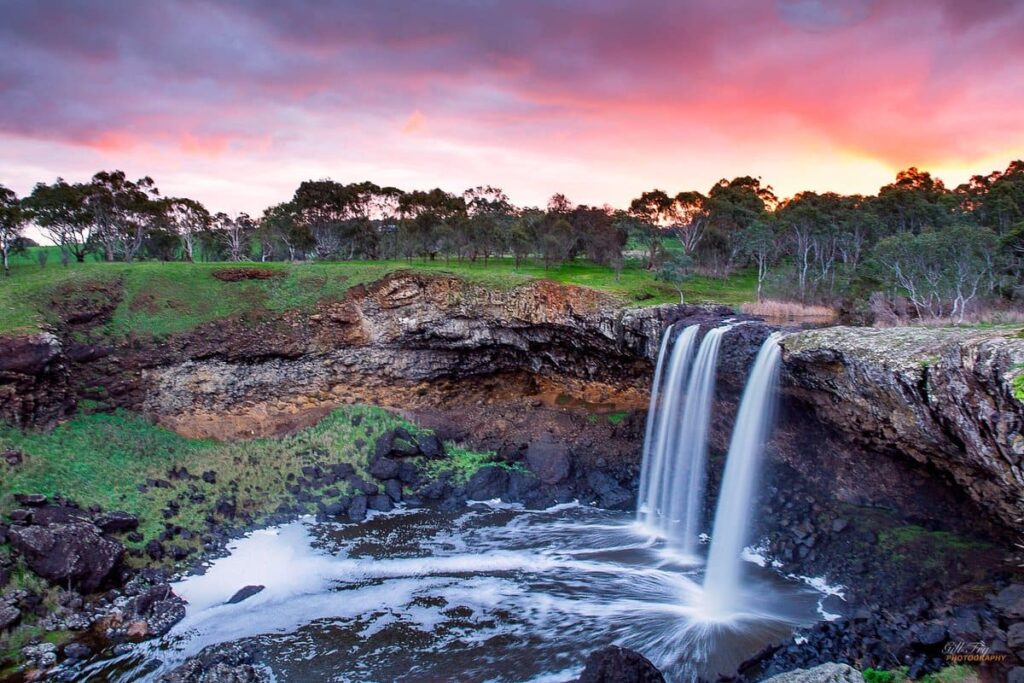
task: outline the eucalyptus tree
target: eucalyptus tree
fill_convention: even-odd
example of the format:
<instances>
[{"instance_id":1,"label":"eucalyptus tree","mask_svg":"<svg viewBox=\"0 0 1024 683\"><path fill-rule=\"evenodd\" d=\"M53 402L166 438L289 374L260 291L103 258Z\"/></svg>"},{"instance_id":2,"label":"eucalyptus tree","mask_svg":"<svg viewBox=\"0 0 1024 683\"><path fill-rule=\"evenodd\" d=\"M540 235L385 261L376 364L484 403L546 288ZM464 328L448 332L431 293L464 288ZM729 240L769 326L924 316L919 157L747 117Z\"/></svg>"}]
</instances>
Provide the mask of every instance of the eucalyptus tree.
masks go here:
<instances>
[{"instance_id":1,"label":"eucalyptus tree","mask_svg":"<svg viewBox=\"0 0 1024 683\"><path fill-rule=\"evenodd\" d=\"M60 177L53 184L37 183L25 201L25 205L31 213L33 221L52 242L60 247L63 253L73 255L78 263L82 263L93 246L95 222L86 201L89 189L83 184L69 184Z\"/></svg>"},{"instance_id":2,"label":"eucalyptus tree","mask_svg":"<svg viewBox=\"0 0 1024 683\"><path fill-rule=\"evenodd\" d=\"M667 282L678 292L680 299L680 304L685 303L683 285L692 275L693 260L688 254L676 251L665 253L656 272L658 279Z\"/></svg>"},{"instance_id":3,"label":"eucalyptus tree","mask_svg":"<svg viewBox=\"0 0 1024 683\"><path fill-rule=\"evenodd\" d=\"M708 197L699 192L693 191L685 191L678 194L674 197L672 207L674 228L686 254L695 254L704 236L711 219L710 203Z\"/></svg>"},{"instance_id":4,"label":"eucalyptus tree","mask_svg":"<svg viewBox=\"0 0 1024 683\"><path fill-rule=\"evenodd\" d=\"M916 235L894 235L885 238L876 245L873 254L887 285L894 291L907 297L920 317L952 317L961 323L970 305L985 292L986 283L993 282L999 267L997 256L998 240L993 231L987 228L960 224L936 230L928 230Z\"/></svg>"},{"instance_id":5,"label":"eucalyptus tree","mask_svg":"<svg viewBox=\"0 0 1024 683\"><path fill-rule=\"evenodd\" d=\"M634 236L645 246L647 253L646 263L649 270L654 268L663 243L664 232L671 224L673 216L673 199L665 192L659 189L643 192L639 197L632 200L629 207L629 213L638 221L633 224Z\"/></svg>"},{"instance_id":6,"label":"eucalyptus tree","mask_svg":"<svg viewBox=\"0 0 1024 683\"><path fill-rule=\"evenodd\" d=\"M184 198L168 198L162 201L162 218L164 223L170 231L178 236L181 245L183 258L190 263L195 261L195 246L200 235L210 226L211 216L204 206L195 200Z\"/></svg>"},{"instance_id":7,"label":"eucalyptus tree","mask_svg":"<svg viewBox=\"0 0 1024 683\"><path fill-rule=\"evenodd\" d=\"M729 180L723 179L714 185L708 193L706 203L708 218L707 226L695 257L702 266L718 274L727 274L743 251L740 236L747 227L763 217L765 213L777 209L778 201L771 187L762 185L759 178L743 176Z\"/></svg>"},{"instance_id":8,"label":"eucalyptus tree","mask_svg":"<svg viewBox=\"0 0 1024 683\"><path fill-rule=\"evenodd\" d=\"M953 210L958 198L948 191L941 180L933 177L930 173L912 167L898 173L895 181L881 188L878 194L878 202L879 214L891 232L917 234L927 229L946 227L953 222Z\"/></svg>"},{"instance_id":9,"label":"eucalyptus tree","mask_svg":"<svg viewBox=\"0 0 1024 683\"><path fill-rule=\"evenodd\" d=\"M212 219L212 228L215 234L226 250L228 258L232 261L237 262L245 259L250 255L252 239L255 233L255 224L249 215L243 212L234 217L219 211Z\"/></svg>"},{"instance_id":10,"label":"eucalyptus tree","mask_svg":"<svg viewBox=\"0 0 1024 683\"><path fill-rule=\"evenodd\" d=\"M502 189L487 185L467 189L462 195L466 213L466 233L471 251L471 261L482 255L486 264L489 258L504 253L509 245L509 237L515 212L513 205Z\"/></svg>"},{"instance_id":11,"label":"eucalyptus tree","mask_svg":"<svg viewBox=\"0 0 1024 683\"><path fill-rule=\"evenodd\" d=\"M780 246L778 219L774 214L766 214L761 218L757 219L744 228L741 237L744 253L752 260L756 267L756 292L757 300L761 302L763 295L763 288L771 265L778 254Z\"/></svg>"},{"instance_id":12,"label":"eucalyptus tree","mask_svg":"<svg viewBox=\"0 0 1024 683\"><path fill-rule=\"evenodd\" d=\"M9 256L22 239L22 232L28 220L29 215L23 204L12 190L0 184L0 255L4 276L10 276Z\"/></svg>"},{"instance_id":13,"label":"eucalyptus tree","mask_svg":"<svg viewBox=\"0 0 1024 683\"><path fill-rule=\"evenodd\" d=\"M132 261L143 245L145 233L150 227L155 215L152 204L160 195L152 178L147 176L135 181L128 180L123 170L97 172L85 187L85 203L94 222L94 236L103 247L105 259L113 262L119 253L128 261Z\"/></svg>"}]
</instances>

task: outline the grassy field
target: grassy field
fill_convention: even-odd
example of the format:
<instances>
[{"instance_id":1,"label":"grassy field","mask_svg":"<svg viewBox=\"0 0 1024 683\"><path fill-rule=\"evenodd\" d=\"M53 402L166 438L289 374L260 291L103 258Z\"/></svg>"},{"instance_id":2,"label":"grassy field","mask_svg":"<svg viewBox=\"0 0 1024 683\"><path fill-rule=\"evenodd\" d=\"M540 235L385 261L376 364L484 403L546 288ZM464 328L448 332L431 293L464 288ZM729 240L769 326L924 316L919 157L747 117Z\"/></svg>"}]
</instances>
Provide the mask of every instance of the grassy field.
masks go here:
<instances>
[{"instance_id":1,"label":"grassy field","mask_svg":"<svg viewBox=\"0 0 1024 683\"><path fill-rule=\"evenodd\" d=\"M339 299L351 286L372 281L400 269L453 274L488 287L511 288L539 278L594 288L620 298L624 305L649 305L679 301L675 289L658 280L637 261L630 261L618 276L611 268L576 261L547 269L537 264L525 264L517 269L511 259L492 259L488 264L418 260L247 264L283 272L283 276L264 280L229 283L218 280L210 273L229 264L219 263L143 262L130 264L89 261L61 266L59 260L51 255L45 268L41 268L31 254L21 255L13 264L11 277L0 279L0 333L34 332L43 327L51 314L51 302L65 285L120 282L125 294L107 327L113 335L163 336L192 328L201 323L232 315L291 309L308 310L319 302ZM725 280L695 276L685 285L686 300L691 303L714 302L737 306L754 299L755 283L753 273L742 273Z\"/></svg>"},{"instance_id":2,"label":"grassy field","mask_svg":"<svg viewBox=\"0 0 1024 683\"><path fill-rule=\"evenodd\" d=\"M96 504L106 510L122 510L140 516L141 545L164 531L164 510L173 501L180 503L180 512L168 521L197 533L205 530L207 516L217 517L214 509L221 498L234 498L239 511L246 510L257 520L292 498L285 487L301 474L302 467L348 462L368 481L365 469L377 439L385 429L402 426L414 433L420 430L383 409L366 406L347 406L336 409L317 424L291 436L232 443L184 438L129 412L87 414L83 412L49 432L25 432L0 423L0 453L10 449L23 453L24 462L11 466L0 460L0 511L7 512L14 507L13 493L65 494L84 507ZM490 456L451 447L451 458L429 463L432 470L450 469L460 478L486 462ZM170 481L171 487L153 486L139 489L148 480L169 480L168 471L184 467L196 477L209 469L216 473L216 483L207 483L200 479ZM339 497L347 493L343 482L337 485ZM191 542L198 545L198 533Z\"/></svg>"}]
</instances>

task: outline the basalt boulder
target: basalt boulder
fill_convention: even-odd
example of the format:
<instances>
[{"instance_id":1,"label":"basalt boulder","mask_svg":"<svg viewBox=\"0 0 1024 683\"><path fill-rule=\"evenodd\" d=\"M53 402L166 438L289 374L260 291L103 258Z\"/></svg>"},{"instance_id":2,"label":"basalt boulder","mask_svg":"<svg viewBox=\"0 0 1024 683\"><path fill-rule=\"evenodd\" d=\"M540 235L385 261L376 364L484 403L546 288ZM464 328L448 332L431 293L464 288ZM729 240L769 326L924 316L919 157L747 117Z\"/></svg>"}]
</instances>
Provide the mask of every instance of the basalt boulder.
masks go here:
<instances>
[{"instance_id":1,"label":"basalt boulder","mask_svg":"<svg viewBox=\"0 0 1024 683\"><path fill-rule=\"evenodd\" d=\"M641 654L630 649L614 646L610 646L591 653L587 658L584 670L577 683L664 683L665 679L655 666Z\"/></svg>"},{"instance_id":2,"label":"basalt boulder","mask_svg":"<svg viewBox=\"0 0 1024 683\"><path fill-rule=\"evenodd\" d=\"M90 523L74 522L44 526L14 527L9 532L11 545L21 554L30 569L43 578L55 584L70 585L84 593L92 592L100 588L119 564L125 552L124 546L117 541L101 534L97 527Z\"/></svg>"}]
</instances>

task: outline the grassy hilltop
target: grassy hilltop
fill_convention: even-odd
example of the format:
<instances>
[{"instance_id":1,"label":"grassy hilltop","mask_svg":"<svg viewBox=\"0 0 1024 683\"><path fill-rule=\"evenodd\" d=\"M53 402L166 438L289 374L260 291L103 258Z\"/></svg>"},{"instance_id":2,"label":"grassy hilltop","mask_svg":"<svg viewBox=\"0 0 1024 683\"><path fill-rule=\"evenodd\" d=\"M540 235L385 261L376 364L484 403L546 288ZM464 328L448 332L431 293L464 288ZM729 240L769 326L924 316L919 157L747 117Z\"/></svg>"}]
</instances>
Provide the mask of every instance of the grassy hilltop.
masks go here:
<instances>
[{"instance_id":1,"label":"grassy hilltop","mask_svg":"<svg viewBox=\"0 0 1024 683\"><path fill-rule=\"evenodd\" d=\"M0 279L0 334L36 332L48 322L53 301L67 285L121 282L124 295L106 328L117 337L130 334L162 336L185 330L210 320L253 312L311 308L319 302L340 299L350 287L375 280L399 269L452 274L486 286L506 289L537 279L596 288L620 298L624 305L634 306L678 302L680 297L674 288L658 279L638 261L629 261L618 275L609 267L575 261L548 268L533 264L516 267L512 258L492 259L487 263L411 260L283 263L197 263L171 262L106 263L100 262L73 263L65 267L52 260L42 269L30 253L15 261L10 278ZM738 305L755 299L755 274L745 271L726 280L695 276L683 285L687 303L711 302ZM281 277L241 282L222 282L211 275L217 268L240 265L281 271Z\"/></svg>"}]
</instances>

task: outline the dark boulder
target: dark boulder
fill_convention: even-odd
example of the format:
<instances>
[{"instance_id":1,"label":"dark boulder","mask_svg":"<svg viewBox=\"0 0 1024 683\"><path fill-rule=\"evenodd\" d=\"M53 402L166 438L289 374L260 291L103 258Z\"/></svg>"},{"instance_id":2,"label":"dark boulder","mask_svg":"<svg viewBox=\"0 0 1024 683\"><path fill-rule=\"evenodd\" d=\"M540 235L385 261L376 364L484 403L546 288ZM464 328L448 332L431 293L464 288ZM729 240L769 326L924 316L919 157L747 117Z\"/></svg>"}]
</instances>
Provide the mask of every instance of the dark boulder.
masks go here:
<instances>
[{"instance_id":1,"label":"dark boulder","mask_svg":"<svg viewBox=\"0 0 1024 683\"><path fill-rule=\"evenodd\" d=\"M393 458L397 459L419 455L420 451L419 447L406 430L400 428L387 430L377 439L374 449L374 458Z\"/></svg>"},{"instance_id":2,"label":"dark boulder","mask_svg":"<svg viewBox=\"0 0 1024 683\"><path fill-rule=\"evenodd\" d=\"M217 476L215 471L211 470L207 470L202 473L201 477L204 482L210 484L215 484L217 480Z\"/></svg>"},{"instance_id":3,"label":"dark boulder","mask_svg":"<svg viewBox=\"0 0 1024 683\"><path fill-rule=\"evenodd\" d=\"M130 604L132 619L137 622L145 622L139 632L142 637L158 637L166 634L177 623L184 618L186 610L185 601L179 596L175 594L169 584L164 583L153 586L136 597Z\"/></svg>"},{"instance_id":4,"label":"dark boulder","mask_svg":"<svg viewBox=\"0 0 1024 683\"><path fill-rule=\"evenodd\" d=\"M420 453L429 458L441 458L445 456L445 451L443 443L440 438L433 434L420 436L417 440L417 442Z\"/></svg>"},{"instance_id":5,"label":"dark boulder","mask_svg":"<svg viewBox=\"0 0 1024 683\"><path fill-rule=\"evenodd\" d=\"M153 561L158 561L162 559L165 553L164 549L160 541L156 539L152 539L146 544L144 549L146 553Z\"/></svg>"},{"instance_id":6,"label":"dark boulder","mask_svg":"<svg viewBox=\"0 0 1024 683\"><path fill-rule=\"evenodd\" d=\"M351 486L353 491L368 495L376 495L379 491L379 487L375 484L366 481L360 477L354 475L348 478L348 481Z\"/></svg>"},{"instance_id":7,"label":"dark boulder","mask_svg":"<svg viewBox=\"0 0 1024 683\"><path fill-rule=\"evenodd\" d=\"M87 523L91 522L90 516L83 510L75 508L52 505L45 506L33 509L31 520L34 525L45 526L53 524L64 524L78 522L83 522Z\"/></svg>"},{"instance_id":8,"label":"dark boulder","mask_svg":"<svg viewBox=\"0 0 1024 683\"><path fill-rule=\"evenodd\" d=\"M336 463L338 464L333 464L328 467L329 471L338 479L345 479L354 475L355 475L355 468L349 463Z\"/></svg>"},{"instance_id":9,"label":"dark boulder","mask_svg":"<svg viewBox=\"0 0 1024 683\"><path fill-rule=\"evenodd\" d=\"M398 476L399 472L399 462L389 457L378 457L371 462L367 470L370 475L380 480L392 479Z\"/></svg>"},{"instance_id":10,"label":"dark boulder","mask_svg":"<svg viewBox=\"0 0 1024 683\"><path fill-rule=\"evenodd\" d=\"M577 683L664 683L665 679L655 666L641 654L631 650L615 646L610 646L591 653L587 658L584 670Z\"/></svg>"},{"instance_id":11,"label":"dark boulder","mask_svg":"<svg viewBox=\"0 0 1024 683\"><path fill-rule=\"evenodd\" d=\"M30 494L18 493L14 495L14 497L16 502L20 505L28 507L39 507L45 505L48 499L46 495L35 493Z\"/></svg>"},{"instance_id":12,"label":"dark boulder","mask_svg":"<svg viewBox=\"0 0 1024 683\"><path fill-rule=\"evenodd\" d=\"M32 518L32 511L25 509L14 509L8 515L11 521L14 522L29 523Z\"/></svg>"},{"instance_id":13,"label":"dark boulder","mask_svg":"<svg viewBox=\"0 0 1024 683\"><path fill-rule=\"evenodd\" d=\"M112 511L101 515L95 518L94 524L106 533L120 533L132 531L138 528L139 520L136 516L126 512L120 511Z\"/></svg>"},{"instance_id":14,"label":"dark boulder","mask_svg":"<svg viewBox=\"0 0 1024 683\"><path fill-rule=\"evenodd\" d=\"M466 496L473 500L491 500L505 495L508 487L508 473L504 468L497 466L485 466L476 471L470 478L466 486Z\"/></svg>"},{"instance_id":15,"label":"dark boulder","mask_svg":"<svg viewBox=\"0 0 1024 683\"><path fill-rule=\"evenodd\" d=\"M418 495L427 500L440 500L444 495L446 486L446 482L444 478L438 478L427 483L418 490Z\"/></svg>"},{"instance_id":16,"label":"dark boulder","mask_svg":"<svg viewBox=\"0 0 1024 683\"><path fill-rule=\"evenodd\" d=\"M989 598L989 604L996 611L1011 620L1024 619L1024 584L1013 584L1004 589L996 595Z\"/></svg>"},{"instance_id":17,"label":"dark boulder","mask_svg":"<svg viewBox=\"0 0 1024 683\"><path fill-rule=\"evenodd\" d=\"M395 479L390 479L385 482L384 489L385 494L394 502L397 503L402 500L402 486L400 481Z\"/></svg>"},{"instance_id":18,"label":"dark boulder","mask_svg":"<svg viewBox=\"0 0 1024 683\"><path fill-rule=\"evenodd\" d=\"M536 474L539 480L544 484L552 485L565 481L569 476L571 469L571 462L569 456L564 447L550 442L543 441L531 444L527 452L526 458L529 469Z\"/></svg>"},{"instance_id":19,"label":"dark boulder","mask_svg":"<svg viewBox=\"0 0 1024 683\"><path fill-rule=\"evenodd\" d=\"M368 504L369 509L382 512L387 512L392 510L394 506L390 497L382 494L369 497Z\"/></svg>"},{"instance_id":20,"label":"dark boulder","mask_svg":"<svg viewBox=\"0 0 1024 683\"><path fill-rule=\"evenodd\" d=\"M158 683L263 683L272 679L265 671L255 665L255 650L252 644L228 643L208 647L194 657L190 658L182 665L156 679Z\"/></svg>"},{"instance_id":21,"label":"dark boulder","mask_svg":"<svg viewBox=\"0 0 1024 683\"><path fill-rule=\"evenodd\" d=\"M225 497L218 500L215 506L215 512L222 517L227 518L234 518L237 513L237 504L234 498Z\"/></svg>"},{"instance_id":22,"label":"dark boulder","mask_svg":"<svg viewBox=\"0 0 1024 683\"><path fill-rule=\"evenodd\" d=\"M366 495L357 495L352 497L352 501L348 509L348 516L353 521L361 521L365 519L367 511L368 500Z\"/></svg>"},{"instance_id":23,"label":"dark boulder","mask_svg":"<svg viewBox=\"0 0 1024 683\"><path fill-rule=\"evenodd\" d=\"M351 499L338 499L340 500L325 505L323 511L326 516L337 517L345 513L348 509Z\"/></svg>"},{"instance_id":24,"label":"dark boulder","mask_svg":"<svg viewBox=\"0 0 1024 683\"><path fill-rule=\"evenodd\" d=\"M14 625L20 620L21 612L16 606L0 603L0 632Z\"/></svg>"},{"instance_id":25,"label":"dark boulder","mask_svg":"<svg viewBox=\"0 0 1024 683\"><path fill-rule=\"evenodd\" d=\"M232 597L227 600L225 604L237 604L261 592L266 588L262 585L248 585L237 591Z\"/></svg>"},{"instance_id":26,"label":"dark boulder","mask_svg":"<svg viewBox=\"0 0 1024 683\"><path fill-rule=\"evenodd\" d=\"M934 623L915 626L911 631L912 639L911 643L914 648L925 650L937 649L947 640L948 636L946 628L942 624Z\"/></svg>"},{"instance_id":27,"label":"dark boulder","mask_svg":"<svg viewBox=\"0 0 1024 683\"><path fill-rule=\"evenodd\" d=\"M598 496L601 507L608 509L626 509L632 507L633 499L632 494L620 485L618 481L609 475L598 470L593 470L587 474L587 482L593 492Z\"/></svg>"},{"instance_id":28,"label":"dark boulder","mask_svg":"<svg viewBox=\"0 0 1024 683\"><path fill-rule=\"evenodd\" d=\"M94 525L81 523L41 526L11 529L11 543L22 555L26 563L32 571L51 582L63 585L70 584L85 594L98 589L121 560L125 551L124 546L117 541L101 535Z\"/></svg>"},{"instance_id":29,"label":"dark boulder","mask_svg":"<svg viewBox=\"0 0 1024 683\"><path fill-rule=\"evenodd\" d=\"M86 644L79 642L72 642L65 646L63 652L64 657L72 661L79 661L89 658L93 653L92 649Z\"/></svg>"},{"instance_id":30,"label":"dark boulder","mask_svg":"<svg viewBox=\"0 0 1024 683\"><path fill-rule=\"evenodd\" d=\"M407 461L401 461L399 467L398 474L398 478L403 484L414 485L420 481L419 471L414 463Z\"/></svg>"},{"instance_id":31,"label":"dark boulder","mask_svg":"<svg viewBox=\"0 0 1024 683\"><path fill-rule=\"evenodd\" d=\"M529 494L537 490L540 485L538 478L531 472L515 469L508 472L508 483L505 495L502 498L508 502L524 502Z\"/></svg>"}]
</instances>

